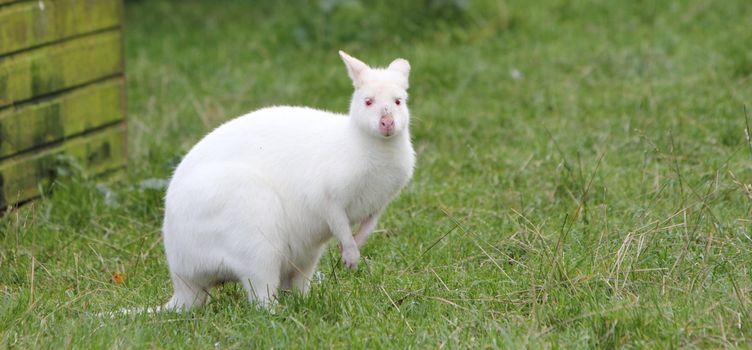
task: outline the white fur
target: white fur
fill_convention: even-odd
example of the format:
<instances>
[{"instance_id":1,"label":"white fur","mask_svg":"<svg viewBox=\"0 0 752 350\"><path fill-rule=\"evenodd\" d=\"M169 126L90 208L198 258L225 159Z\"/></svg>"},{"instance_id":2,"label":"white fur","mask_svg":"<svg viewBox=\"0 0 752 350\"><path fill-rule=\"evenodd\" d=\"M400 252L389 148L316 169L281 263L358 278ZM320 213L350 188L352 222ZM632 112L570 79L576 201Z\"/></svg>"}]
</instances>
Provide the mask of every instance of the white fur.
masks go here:
<instances>
[{"instance_id":1,"label":"white fur","mask_svg":"<svg viewBox=\"0 0 752 350\"><path fill-rule=\"evenodd\" d=\"M163 231L166 254L175 293L163 308L182 310L206 303L209 288L224 281L240 281L247 292L249 300L266 307L279 289L295 289L305 294L327 241L334 236L341 243L343 260L347 267L356 269L360 256L359 249L373 230L380 214L411 178L415 161L408 128L409 113L406 105L409 65L405 59L396 59L387 69L374 69L340 51L355 88L348 116L302 107L274 107L258 110L230 121L211 132L192 148L175 170L166 195ZM394 120L394 133L385 137L379 126L382 120ZM351 226L360 224L357 235L353 237ZM369 106L364 105L366 97L374 102Z\"/></svg>"}]
</instances>

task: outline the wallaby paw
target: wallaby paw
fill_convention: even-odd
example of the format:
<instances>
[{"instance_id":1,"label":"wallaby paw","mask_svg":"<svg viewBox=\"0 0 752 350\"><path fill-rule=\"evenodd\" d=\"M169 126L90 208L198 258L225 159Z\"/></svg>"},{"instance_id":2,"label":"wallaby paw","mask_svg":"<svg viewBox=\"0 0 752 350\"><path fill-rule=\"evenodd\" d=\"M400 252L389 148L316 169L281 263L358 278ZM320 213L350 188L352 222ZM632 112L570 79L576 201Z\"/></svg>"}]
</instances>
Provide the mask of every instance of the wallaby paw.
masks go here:
<instances>
[{"instance_id":1,"label":"wallaby paw","mask_svg":"<svg viewBox=\"0 0 752 350\"><path fill-rule=\"evenodd\" d=\"M360 252L356 247L351 249L343 249L342 254L343 261L346 267L352 271L356 270L360 259Z\"/></svg>"}]
</instances>

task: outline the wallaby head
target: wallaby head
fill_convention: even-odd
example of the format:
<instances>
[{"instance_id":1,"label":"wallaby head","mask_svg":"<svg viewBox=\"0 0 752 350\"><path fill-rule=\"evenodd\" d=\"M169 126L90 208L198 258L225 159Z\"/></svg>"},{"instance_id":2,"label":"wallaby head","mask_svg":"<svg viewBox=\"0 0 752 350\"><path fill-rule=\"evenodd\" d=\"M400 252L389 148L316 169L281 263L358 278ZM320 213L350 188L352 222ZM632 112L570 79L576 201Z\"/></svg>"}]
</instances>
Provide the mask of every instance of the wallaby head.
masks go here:
<instances>
[{"instance_id":1,"label":"wallaby head","mask_svg":"<svg viewBox=\"0 0 752 350\"><path fill-rule=\"evenodd\" d=\"M349 114L352 119L360 129L373 136L383 138L391 138L401 133L407 129L409 122L409 112L407 106L407 94L410 66L407 60L400 58L396 59L386 68L372 68L361 61L339 50L340 55L344 62L355 89L352 99Z\"/></svg>"}]
</instances>

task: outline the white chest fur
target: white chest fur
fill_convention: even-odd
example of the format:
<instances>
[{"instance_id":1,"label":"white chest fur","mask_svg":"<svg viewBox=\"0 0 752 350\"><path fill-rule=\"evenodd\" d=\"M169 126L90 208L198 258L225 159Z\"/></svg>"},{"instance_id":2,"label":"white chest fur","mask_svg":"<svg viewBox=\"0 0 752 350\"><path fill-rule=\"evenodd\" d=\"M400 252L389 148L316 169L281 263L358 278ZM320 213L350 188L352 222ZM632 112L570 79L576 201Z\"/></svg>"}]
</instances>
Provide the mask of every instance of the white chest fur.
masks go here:
<instances>
[{"instance_id":1,"label":"white chest fur","mask_svg":"<svg viewBox=\"0 0 752 350\"><path fill-rule=\"evenodd\" d=\"M404 140L393 140L403 144L391 151L379 153L372 148L364 149L362 153L372 153L368 155L360 154L361 159L368 164L363 167L361 172L352 174L349 186L342 188L343 203L351 224L359 223L369 216L379 213L399 192L405 186L412 176L415 159L412 147L408 139Z\"/></svg>"}]
</instances>

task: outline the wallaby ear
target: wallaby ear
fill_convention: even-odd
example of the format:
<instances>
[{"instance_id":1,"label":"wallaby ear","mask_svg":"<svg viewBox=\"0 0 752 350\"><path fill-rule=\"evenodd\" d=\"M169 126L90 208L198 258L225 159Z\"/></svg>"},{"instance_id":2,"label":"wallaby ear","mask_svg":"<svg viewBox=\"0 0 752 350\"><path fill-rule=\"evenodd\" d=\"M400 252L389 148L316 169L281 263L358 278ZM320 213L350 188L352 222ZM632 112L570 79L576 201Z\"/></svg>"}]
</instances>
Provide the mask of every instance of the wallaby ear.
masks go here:
<instances>
[{"instance_id":1,"label":"wallaby ear","mask_svg":"<svg viewBox=\"0 0 752 350\"><path fill-rule=\"evenodd\" d=\"M408 79L410 70L410 65L408 61L404 59L400 58L397 58L389 64L388 69L402 74L407 82Z\"/></svg>"},{"instance_id":2,"label":"wallaby ear","mask_svg":"<svg viewBox=\"0 0 752 350\"><path fill-rule=\"evenodd\" d=\"M346 66L349 75L356 89L360 88L363 84L364 74L370 69L368 65L361 61L355 58L340 50L339 54Z\"/></svg>"}]
</instances>

